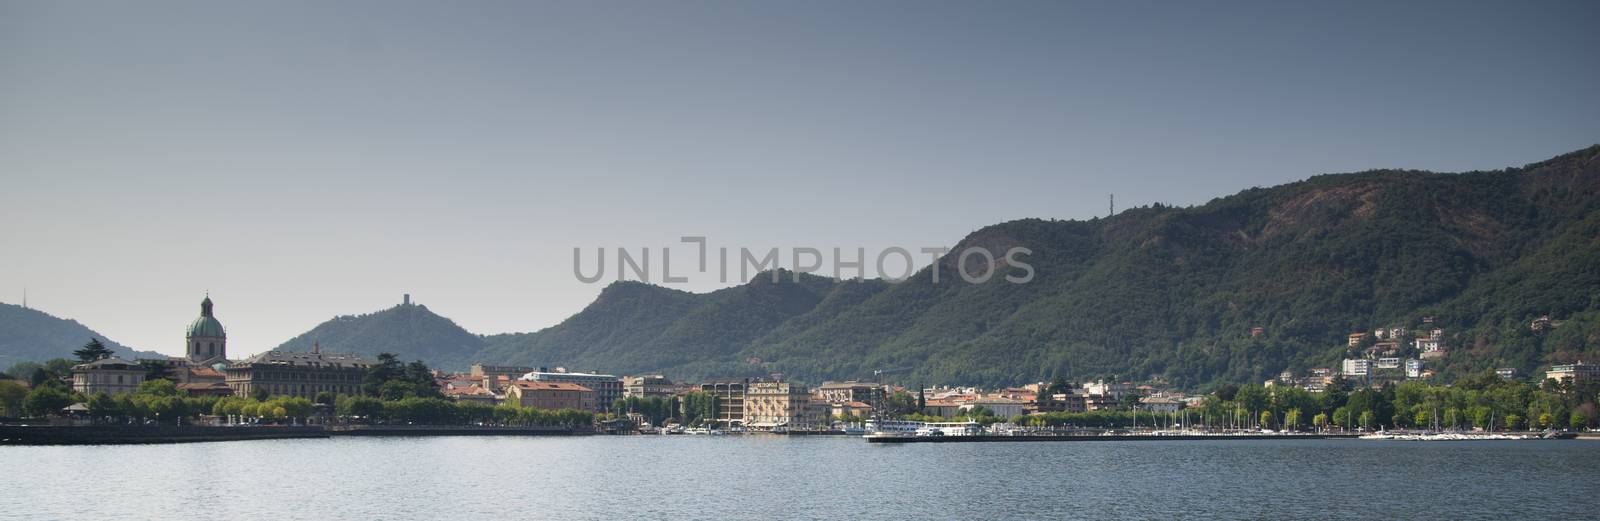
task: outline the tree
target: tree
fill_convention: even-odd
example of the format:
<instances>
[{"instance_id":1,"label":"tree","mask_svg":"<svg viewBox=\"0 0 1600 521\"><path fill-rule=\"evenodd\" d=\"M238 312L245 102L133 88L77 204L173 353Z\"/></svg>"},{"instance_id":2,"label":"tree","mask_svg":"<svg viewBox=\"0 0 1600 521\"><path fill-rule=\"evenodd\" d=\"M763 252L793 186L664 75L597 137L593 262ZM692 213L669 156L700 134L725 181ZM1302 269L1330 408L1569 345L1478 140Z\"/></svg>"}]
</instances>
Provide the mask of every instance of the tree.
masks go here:
<instances>
[{"instance_id":1,"label":"tree","mask_svg":"<svg viewBox=\"0 0 1600 521\"><path fill-rule=\"evenodd\" d=\"M1298 408L1294 408L1285 413L1284 426L1284 430L1297 430L1301 421L1302 411Z\"/></svg>"},{"instance_id":2,"label":"tree","mask_svg":"<svg viewBox=\"0 0 1600 521\"><path fill-rule=\"evenodd\" d=\"M1273 414L1269 411L1262 411L1260 414L1260 426L1265 429L1266 428L1270 428L1273 420Z\"/></svg>"},{"instance_id":3,"label":"tree","mask_svg":"<svg viewBox=\"0 0 1600 521\"><path fill-rule=\"evenodd\" d=\"M1325 429L1329 421L1329 417L1327 413L1319 413L1312 417L1312 425L1319 431Z\"/></svg>"},{"instance_id":4,"label":"tree","mask_svg":"<svg viewBox=\"0 0 1600 521\"><path fill-rule=\"evenodd\" d=\"M146 370L145 379L146 381L163 379L172 380L172 366L167 360L154 360L144 359L137 362Z\"/></svg>"},{"instance_id":5,"label":"tree","mask_svg":"<svg viewBox=\"0 0 1600 521\"><path fill-rule=\"evenodd\" d=\"M10 380L0 380L0 417L20 416L23 412L23 402L29 391L21 383Z\"/></svg>"},{"instance_id":6,"label":"tree","mask_svg":"<svg viewBox=\"0 0 1600 521\"><path fill-rule=\"evenodd\" d=\"M378 362L369 367L363 381L363 391L369 396L379 396L379 387L392 380L403 378L404 374L404 368L394 353L379 353Z\"/></svg>"},{"instance_id":7,"label":"tree","mask_svg":"<svg viewBox=\"0 0 1600 521\"><path fill-rule=\"evenodd\" d=\"M22 406L24 413L33 417L43 417L59 413L62 408L72 404L74 400L68 392L56 386L41 386L29 392L23 401Z\"/></svg>"},{"instance_id":8,"label":"tree","mask_svg":"<svg viewBox=\"0 0 1600 521\"><path fill-rule=\"evenodd\" d=\"M1571 412L1568 424L1571 429L1577 430L1581 430L1587 427L1590 421L1590 419L1586 413L1586 411L1580 410L1575 410Z\"/></svg>"},{"instance_id":9,"label":"tree","mask_svg":"<svg viewBox=\"0 0 1600 521\"><path fill-rule=\"evenodd\" d=\"M920 412L916 407L916 399L908 393L904 391L899 391L889 396L886 402L886 407L890 414L897 417Z\"/></svg>"},{"instance_id":10,"label":"tree","mask_svg":"<svg viewBox=\"0 0 1600 521\"><path fill-rule=\"evenodd\" d=\"M90 416L97 422L105 418L118 417L125 416L118 404L117 400L104 392L99 392L89 397L87 404Z\"/></svg>"},{"instance_id":11,"label":"tree","mask_svg":"<svg viewBox=\"0 0 1600 521\"><path fill-rule=\"evenodd\" d=\"M96 338L90 338L92 339L81 348L73 352L80 362L86 363L109 357L114 353L107 348Z\"/></svg>"},{"instance_id":12,"label":"tree","mask_svg":"<svg viewBox=\"0 0 1600 521\"><path fill-rule=\"evenodd\" d=\"M158 379L141 382L135 394L144 395L170 397L174 397L180 394L172 380Z\"/></svg>"},{"instance_id":13,"label":"tree","mask_svg":"<svg viewBox=\"0 0 1600 521\"><path fill-rule=\"evenodd\" d=\"M1360 412L1358 419L1358 427L1363 428L1368 428L1372 427L1376 420L1376 415L1370 410Z\"/></svg>"},{"instance_id":14,"label":"tree","mask_svg":"<svg viewBox=\"0 0 1600 521\"><path fill-rule=\"evenodd\" d=\"M1325 412L1330 412L1345 405L1349 396L1349 382L1342 376L1338 376L1330 383L1326 387L1321 397L1323 410Z\"/></svg>"}]
</instances>

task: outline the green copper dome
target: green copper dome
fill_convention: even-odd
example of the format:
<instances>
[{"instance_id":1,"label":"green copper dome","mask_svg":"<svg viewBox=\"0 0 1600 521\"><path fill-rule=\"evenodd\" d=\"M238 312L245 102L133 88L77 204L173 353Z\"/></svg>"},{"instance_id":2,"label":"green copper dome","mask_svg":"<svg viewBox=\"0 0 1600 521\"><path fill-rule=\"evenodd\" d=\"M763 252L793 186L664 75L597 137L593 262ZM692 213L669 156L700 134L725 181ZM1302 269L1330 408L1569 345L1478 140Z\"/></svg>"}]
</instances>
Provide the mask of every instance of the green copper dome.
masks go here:
<instances>
[{"instance_id":1,"label":"green copper dome","mask_svg":"<svg viewBox=\"0 0 1600 521\"><path fill-rule=\"evenodd\" d=\"M202 337L212 337L225 338L225 333L223 328L219 321L213 316L212 307L213 305L208 296L201 302L201 316L197 317L190 325L186 336L189 338Z\"/></svg>"}]
</instances>

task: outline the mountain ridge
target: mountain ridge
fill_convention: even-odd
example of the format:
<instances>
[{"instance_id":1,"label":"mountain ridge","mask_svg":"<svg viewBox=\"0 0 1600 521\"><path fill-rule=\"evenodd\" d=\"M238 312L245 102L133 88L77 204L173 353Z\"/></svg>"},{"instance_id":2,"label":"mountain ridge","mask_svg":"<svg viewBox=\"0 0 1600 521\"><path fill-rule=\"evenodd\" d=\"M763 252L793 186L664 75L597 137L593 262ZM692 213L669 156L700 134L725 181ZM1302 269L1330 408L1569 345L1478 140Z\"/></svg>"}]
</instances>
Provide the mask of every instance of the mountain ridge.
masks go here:
<instances>
[{"instance_id":1,"label":"mountain ridge","mask_svg":"<svg viewBox=\"0 0 1600 521\"><path fill-rule=\"evenodd\" d=\"M904 281L839 280L781 271L776 283L764 272L746 283L699 294L629 280L608 284L586 308L555 325L534 332L476 335L422 306L405 304L363 315L337 317L281 344L278 349L345 351L371 355L383 350L455 371L475 362L559 367L617 373L663 372L680 379L758 376L777 371L804 381L884 376L906 383L1008 384L1052 379L1114 376L1164 380L1182 387L1263 380L1280 372L1338 366L1347 333L1391 326L1418 327L1425 315L1445 329L1450 355L1427 364L1446 378L1489 367L1515 367L1525 375L1542 365L1600 355L1600 145L1520 167L1457 174L1393 169L1321 175L1272 187L1254 187L1187 208L1153 204L1087 220L1021 219L985 226L965 236L951 251L977 245L999 252L1026 245L1036 278L1025 285L1003 282L1003 274L1022 274L1019 267L999 265L996 276L981 285L960 282L953 253ZM1566 322L1559 328L1534 332L1528 321L1546 314ZM941 270L942 284L930 283L932 269Z\"/></svg>"},{"instance_id":2,"label":"mountain ridge","mask_svg":"<svg viewBox=\"0 0 1600 521\"><path fill-rule=\"evenodd\" d=\"M73 319L61 318L39 310L6 303L0 303L0 368L9 367L13 364L26 361L39 362L56 358L73 358L72 352L80 348L92 338L98 339L118 356L130 359L137 358L166 358L158 353L137 350L121 344L95 331Z\"/></svg>"}]
</instances>

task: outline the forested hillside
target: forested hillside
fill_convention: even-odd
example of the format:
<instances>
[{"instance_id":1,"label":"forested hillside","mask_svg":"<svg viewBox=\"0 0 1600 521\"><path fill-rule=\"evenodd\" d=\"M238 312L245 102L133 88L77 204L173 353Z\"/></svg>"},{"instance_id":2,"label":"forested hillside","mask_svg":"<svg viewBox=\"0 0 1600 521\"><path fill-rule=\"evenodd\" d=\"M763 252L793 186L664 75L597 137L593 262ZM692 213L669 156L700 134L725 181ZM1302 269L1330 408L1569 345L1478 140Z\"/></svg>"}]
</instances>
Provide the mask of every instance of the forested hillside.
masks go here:
<instances>
[{"instance_id":1,"label":"forested hillside","mask_svg":"<svg viewBox=\"0 0 1600 521\"><path fill-rule=\"evenodd\" d=\"M485 343L482 337L466 331L449 319L435 314L424 305L407 303L370 314L336 317L278 346L277 350L298 351L310 351L316 343L326 352L351 353L373 357L382 352L394 353L403 360L424 360L434 367L450 370L464 370L473 362L472 355L483 349Z\"/></svg>"},{"instance_id":2,"label":"forested hillside","mask_svg":"<svg viewBox=\"0 0 1600 521\"><path fill-rule=\"evenodd\" d=\"M113 341L74 320L59 318L40 311L11 304L0 304L0 370L24 361L39 362L56 358L73 358L72 352L82 347L92 338L98 339L118 356L130 359L138 357L161 357L158 353L136 351Z\"/></svg>"},{"instance_id":3,"label":"forested hillside","mask_svg":"<svg viewBox=\"0 0 1600 521\"><path fill-rule=\"evenodd\" d=\"M989 226L970 235L956 248L983 244L998 252L1015 245L1030 247L1037 276L1031 284L932 282L925 272L904 283L804 281L774 285L759 276L754 283L700 296L631 282L615 284L589 307L562 324L537 333L493 338L482 359L595 368L622 373L663 369L678 377L742 376L777 371L806 380L871 376L874 370L891 370L897 380L993 384L1113 375L1164 379L1181 386L1262 380L1280 371L1337 365L1348 333L1388 326L1419 327L1425 315L1445 331L1449 357L1431 364L1446 378L1469 369L1510 366L1527 373L1546 363L1600 355L1600 146L1522 168L1457 174L1388 170L1319 176L1282 186L1251 189L1195 207L1148 206L1089 221L1022 220ZM1561 327L1535 332L1528 323L1543 314L1561 321ZM954 257L940 261L943 273L954 273Z\"/></svg>"}]
</instances>

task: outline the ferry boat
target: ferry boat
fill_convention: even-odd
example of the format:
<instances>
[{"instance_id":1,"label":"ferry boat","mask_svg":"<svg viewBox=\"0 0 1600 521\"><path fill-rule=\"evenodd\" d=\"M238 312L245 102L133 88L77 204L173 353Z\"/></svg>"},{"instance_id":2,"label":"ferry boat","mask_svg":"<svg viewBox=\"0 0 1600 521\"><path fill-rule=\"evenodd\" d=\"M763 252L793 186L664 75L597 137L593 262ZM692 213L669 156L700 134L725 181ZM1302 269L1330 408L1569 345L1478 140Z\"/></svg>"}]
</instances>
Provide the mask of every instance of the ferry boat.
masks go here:
<instances>
[{"instance_id":1,"label":"ferry boat","mask_svg":"<svg viewBox=\"0 0 1600 521\"><path fill-rule=\"evenodd\" d=\"M925 424L924 422L899 420L868 420L865 425L866 436L914 436Z\"/></svg>"},{"instance_id":2,"label":"ferry boat","mask_svg":"<svg viewBox=\"0 0 1600 521\"><path fill-rule=\"evenodd\" d=\"M926 423L914 432L916 436L970 436L982 434L982 429L981 425L973 421L965 422L934 422Z\"/></svg>"}]
</instances>

